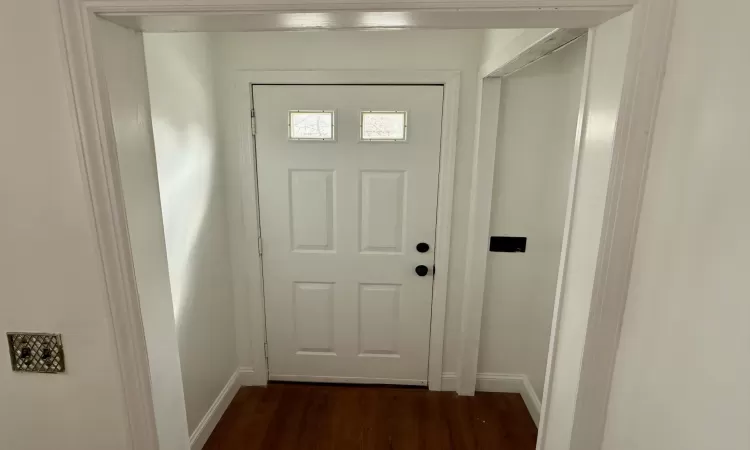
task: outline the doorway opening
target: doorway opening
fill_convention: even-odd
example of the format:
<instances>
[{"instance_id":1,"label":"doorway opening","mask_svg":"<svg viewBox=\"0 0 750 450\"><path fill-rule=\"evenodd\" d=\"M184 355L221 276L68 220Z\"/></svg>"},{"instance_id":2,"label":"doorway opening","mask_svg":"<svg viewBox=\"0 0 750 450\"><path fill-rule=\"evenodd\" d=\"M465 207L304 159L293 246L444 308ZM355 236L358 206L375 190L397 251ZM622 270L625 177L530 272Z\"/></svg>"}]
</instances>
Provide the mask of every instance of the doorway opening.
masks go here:
<instances>
[{"instance_id":1,"label":"doorway opening","mask_svg":"<svg viewBox=\"0 0 750 450\"><path fill-rule=\"evenodd\" d=\"M568 417L579 414L575 399L554 399L558 372L576 361L555 349L585 346L585 339L570 343L565 312L560 308L572 261L597 259L599 242L584 255L571 254L570 234L577 232L575 220L595 226L603 221L617 117L593 127L591 111L606 106L619 110L633 13L580 16L580 26L595 24L584 47L586 28L487 30L475 23L471 30L340 31L335 33L254 32L159 34L179 27L172 17L137 22L125 14L106 17L85 16L98 36L86 75L95 83L93 104L101 126L81 133L85 137L99 135L110 152L95 155L91 146L84 146L84 159L103 158L104 177L118 194L98 207L120 211L118 254L132 263L128 279L141 315L146 349L134 371L147 369L152 388L134 395L151 413L134 425L146 443L148 430L159 430L157 441L185 439L194 448L202 448L241 385L265 385L269 378L294 375L297 381L353 381L413 384L471 395L475 389L527 394L519 398L542 428L541 437L573 427L555 416L568 409ZM542 262L529 264L538 274L526 275L528 283L546 287L543 294L520 293L519 298L545 298L547 330L531 334L550 348L542 377L479 366L496 357L493 317L501 304L524 289L517 287L496 293L495 263L487 253L490 233L525 236L528 251L514 262L541 248L557 255L541 274ZM526 107L535 99L516 100L512 88L524 91L523 75L538 82L537 69L574 48L584 55L566 69L552 68L579 85L556 81L565 93L530 118L544 116L546 144L507 109L514 100ZM548 223L558 240L546 246L540 230L522 230L502 221L513 212L501 210L519 199L529 207L521 224ZM609 151L598 165L586 159L590 143L609 141ZM598 191L597 207L578 213L575 198ZM348 250L358 258L377 262L313 260ZM68 42L74 78L80 74L75 38ZM342 296L332 275L316 276L324 270L348 280ZM323 106L284 104L285 98L297 103L309 95ZM149 44L160 40L178 42L178 52ZM533 151L559 145L565 158ZM288 255L300 256L301 275L290 275L296 263ZM357 307L337 310L340 296ZM341 356L359 361L355 364L330 362ZM511 188L501 184L527 170ZM514 310L505 305L498 317L505 320ZM77 104L90 104L76 86ZM601 83L606 68L619 75ZM405 166L411 154L421 155L414 166ZM529 329L532 313L517 319ZM534 217L555 209L555 219ZM544 174L543 169L563 167L566 171ZM588 314L589 305L582 305L577 317ZM420 99L420 88L436 91ZM550 123L564 117L570 127ZM348 132L356 146L343 145ZM284 366L299 355L305 362ZM543 206L551 196L557 208ZM583 133L597 128L597 138Z\"/></svg>"},{"instance_id":2,"label":"doorway opening","mask_svg":"<svg viewBox=\"0 0 750 450\"><path fill-rule=\"evenodd\" d=\"M268 368L269 380L427 385L428 375L432 282L435 243L443 97L443 85L272 85L252 84L252 92L258 204L262 253Z\"/></svg>"},{"instance_id":3,"label":"doorway opening","mask_svg":"<svg viewBox=\"0 0 750 450\"><path fill-rule=\"evenodd\" d=\"M521 415L538 425L555 296L586 51L586 30L543 31L531 30L422 31L145 34L144 41L159 183L165 230L169 270L192 263L188 276L171 277L189 432L194 435L209 408L237 370L240 385L262 385L269 381L409 385L457 391L457 346L462 338L455 331L461 296L434 292L434 283L457 284L456 263L465 261L466 233L451 233L452 228L468 229L468 213L449 210L455 197L464 208L468 202L467 182L476 116L470 115L478 90L476 70L491 45L504 49L530 33L549 46L549 56L530 60L503 77L491 78L505 87L491 105L496 112L494 187L490 183L493 236L522 235L528 240L525 253L489 253L476 381L479 390L521 396ZM211 345L198 345L195 339L217 339L227 349L233 335L250 334L250 344L262 346L261 355L220 353ZM201 207L194 190L178 187L177 179L196 189L203 179L195 171L209 171L199 158L214 158L212 190L224 186ZM197 210L214 216L198 227L216 239L184 239L190 218L171 212ZM313 70L304 54L330 54L330 66L349 60L351 70ZM282 53L302 70L282 71L275 61L259 65L255 58ZM413 52L434 55L432 61L418 61L404 68L404 45ZM244 268L231 254L244 243L258 248L237 255L254 261ZM221 289L189 292L178 287L193 280ZM375 49L357 62L343 45ZM448 110L460 106L464 94L469 105L464 115ZM186 126L175 126L187 111L193 113ZM193 89L202 80L205 101ZM230 295L251 287L256 294ZM194 138L200 122L205 138ZM460 184L444 182L450 172ZM185 263L176 258L180 251L188 255ZM228 232L221 245L221 223ZM207 249L191 254L186 246ZM472 84L468 89L461 85L462 76ZM447 264L435 264L438 253ZM234 312L249 305L246 315ZM260 46L251 43L266 34Z\"/></svg>"}]
</instances>

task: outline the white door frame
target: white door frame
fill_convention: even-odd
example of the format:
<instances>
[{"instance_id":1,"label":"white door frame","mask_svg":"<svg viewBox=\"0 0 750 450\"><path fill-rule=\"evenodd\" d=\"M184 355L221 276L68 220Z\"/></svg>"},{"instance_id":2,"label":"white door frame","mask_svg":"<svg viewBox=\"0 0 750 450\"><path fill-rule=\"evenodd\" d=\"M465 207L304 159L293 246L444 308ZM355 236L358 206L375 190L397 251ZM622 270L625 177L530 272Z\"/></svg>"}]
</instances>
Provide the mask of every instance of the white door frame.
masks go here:
<instances>
[{"instance_id":1,"label":"white door frame","mask_svg":"<svg viewBox=\"0 0 750 450\"><path fill-rule=\"evenodd\" d=\"M233 237L246 248L243 272L248 274L252 291L249 296L249 305L239 304L238 310L249 313L237 313L238 344L240 356L240 373L255 384L266 384L268 377L266 350L260 343L266 342L265 303L262 285L262 256L259 247L259 210L257 186L257 171L254 137L251 130L250 109L252 103L252 85L263 84L426 84L443 86L443 106L438 189L435 258L436 271L433 283L430 335L428 386L430 390L441 390L443 359L443 348L448 282L448 267L450 252L456 149L457 143L460 71L405 71L381 70L303 71L265 71L241 70L234 73L231 89L230 107L233 112L228 120L232 130L236 130L227 146L238 149L236 165L241 186L241 197L245 235ZM246 329L251 330L252 345L244 340ZM244 355L252 359L242 359Z\"/></svg>"},{"instance_id":2,"label":"white door frame","mask_svg":"<svg viewBox=\"0 0 750 450\"><path fill-rule=\"evenodd\" d=\"M574 450L596 450L601 443L613 365L622 320L653 127L669 43L675 0L415 0L405 4L398 0L363 2L355 0L329 0L325 3L296 0L282 0L272 3L262 0L59 0L61 19L60 34L66 67L70 75L69 94L71 116L75 118L77 145L82 174L94 221L106 290L102 294L110 309L127 415L131 449L158 450L158 445L144 334L120 182L107 102L103 101L102 78L92 42L94 17L100 15L135 28L144 27L164 31L215 28L224 15L244 15L233 23L253 23L248 29L353 28L457 28L533 28L537 27L578 28L593 27L632 8L636 9L620 110L597 269L581 377L579 399L572 413L578 431L588 445L577 445ZM278 20L280 16L293 19L308 12L321 19L301 22ZM478 338L463 348L478 349ZM540 443L544 438L545 428L541 428ZM439 267L446 267L445 261L438 261ZM606 345L596 345L604 337ZM589 426L586 419L597 418ZM170 14L179 20L170 22ZM476 187L491 190L491 186Z\"/></svg>"}]
</instances>

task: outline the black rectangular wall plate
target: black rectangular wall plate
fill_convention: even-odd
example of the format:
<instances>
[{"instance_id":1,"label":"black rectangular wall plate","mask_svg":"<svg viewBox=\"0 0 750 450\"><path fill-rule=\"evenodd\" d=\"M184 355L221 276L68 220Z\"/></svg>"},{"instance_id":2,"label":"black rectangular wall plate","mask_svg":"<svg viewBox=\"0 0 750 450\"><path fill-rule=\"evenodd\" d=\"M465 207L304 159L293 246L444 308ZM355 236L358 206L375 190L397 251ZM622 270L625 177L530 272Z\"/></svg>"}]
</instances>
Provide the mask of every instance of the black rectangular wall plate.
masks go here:
<instances>
[{"instance_id":1,"label":"black rectangular wall plate","mask_svg":"<svg viewBox=\"0 0 750 450\"><path fill-rule=\"evenodd\" d=\"M489 251L492 252L525 252L527 239L526 237L495 236L491 236L490 240Z\"/></svg>"}]
</instances>

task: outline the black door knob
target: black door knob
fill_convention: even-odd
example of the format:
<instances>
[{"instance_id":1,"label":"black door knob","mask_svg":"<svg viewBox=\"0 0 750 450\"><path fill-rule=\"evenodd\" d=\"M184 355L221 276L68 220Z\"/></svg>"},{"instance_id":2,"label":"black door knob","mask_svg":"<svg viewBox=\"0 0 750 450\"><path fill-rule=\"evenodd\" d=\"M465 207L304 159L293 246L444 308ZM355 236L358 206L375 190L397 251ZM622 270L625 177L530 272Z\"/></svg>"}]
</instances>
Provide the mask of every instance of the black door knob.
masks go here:
<instances>
[{"instance_id":1,"label":"black door knob","mask_svg":"<svg viewBox=\"0 0 750 450\"><path fill-rule=\"evenodd\" d=\"M428 250L429 252L430 246L426 243L422 242L418 244L417 243L416 250L421 253L426 253Z\"/></svg>"},{"instance_id":2,"label":"black door knob","mask_svg":"<svg viewBox=\"0 0 750 450\"><path fill-rule=\"evenodd\" d=\"M415 268L415 271L418 276L422 277L426 276L429 270L427 266L423 265L420 265Z\"/></svg>"}]
</instances>

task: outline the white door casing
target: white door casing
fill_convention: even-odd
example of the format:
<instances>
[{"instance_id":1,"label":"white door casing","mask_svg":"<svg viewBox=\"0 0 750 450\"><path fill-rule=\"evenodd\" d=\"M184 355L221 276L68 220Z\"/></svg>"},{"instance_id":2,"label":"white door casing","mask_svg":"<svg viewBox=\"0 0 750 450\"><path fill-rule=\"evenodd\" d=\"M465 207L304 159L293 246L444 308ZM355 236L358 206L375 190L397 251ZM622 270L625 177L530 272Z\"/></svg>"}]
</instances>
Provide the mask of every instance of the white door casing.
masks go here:
<instances>
[{"instance_id":1,"label":"white door casing","mask_svg":"<svg viewBox=\"0 0 750 450\"><path fill-rule=\"evenodd\" d=\"M253 98L256 115L256 143L260 218L263 247L263 264L270 379L427 385L438 179L443 97L443 86L301 85L253 85ZM362 141L359 135L362 111L405 111L408 117L405 141ZM333 111L333 139L320 141L290 139L289 111L314 111ZM427 276L419 277L414 270L419 264L429 267ZM430 250L422 254L415 249L420 241L429 244Z\"/></svg>"}]
</instances>

